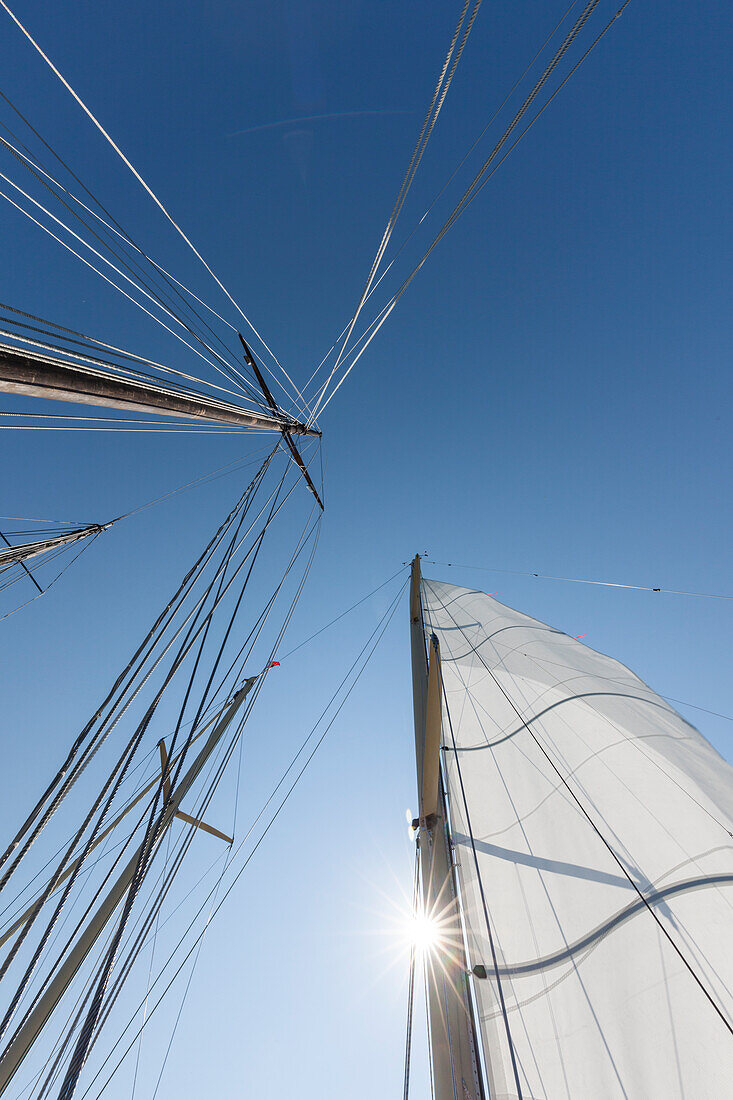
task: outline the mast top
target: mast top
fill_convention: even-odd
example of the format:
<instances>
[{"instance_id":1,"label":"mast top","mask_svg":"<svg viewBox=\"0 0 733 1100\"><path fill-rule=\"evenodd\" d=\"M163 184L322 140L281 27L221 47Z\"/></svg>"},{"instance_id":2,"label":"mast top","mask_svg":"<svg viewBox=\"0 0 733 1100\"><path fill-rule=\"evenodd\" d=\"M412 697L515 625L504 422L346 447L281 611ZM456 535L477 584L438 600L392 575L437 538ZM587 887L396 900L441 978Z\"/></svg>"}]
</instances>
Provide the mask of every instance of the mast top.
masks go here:
<instances>
[{"instance_id":1,"label":"mast top","mask_svg":"<svg viewBox=\"0 0 733 1100\"><path fill-rule=\"evenodd\" d=\"M421 616L420 589L421 579L421 558L419 554L416 554L411 565L410 609L410 618L413 623L418 622Z\"/></svg>"}]
</instances>

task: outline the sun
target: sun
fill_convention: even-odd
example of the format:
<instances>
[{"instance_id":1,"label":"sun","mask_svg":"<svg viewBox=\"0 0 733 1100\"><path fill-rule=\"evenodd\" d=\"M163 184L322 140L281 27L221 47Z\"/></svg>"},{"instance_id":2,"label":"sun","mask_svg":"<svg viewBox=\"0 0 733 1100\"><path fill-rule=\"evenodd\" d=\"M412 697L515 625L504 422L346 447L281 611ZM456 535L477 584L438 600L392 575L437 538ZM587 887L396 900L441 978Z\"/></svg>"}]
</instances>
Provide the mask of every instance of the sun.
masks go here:
<instances>
[{"instance_id":1,"label":"sun","mask_svg":"<svg viewBox=\"0 0 733 1100\"><path fill-rule=\"evenodd\" d=\"M419 912L409 918L408 931L408 938L411 945L421 953L426 953L437 947L440 941L440 930L437 922L424 913Z\"/></svg>"}]
</instances>

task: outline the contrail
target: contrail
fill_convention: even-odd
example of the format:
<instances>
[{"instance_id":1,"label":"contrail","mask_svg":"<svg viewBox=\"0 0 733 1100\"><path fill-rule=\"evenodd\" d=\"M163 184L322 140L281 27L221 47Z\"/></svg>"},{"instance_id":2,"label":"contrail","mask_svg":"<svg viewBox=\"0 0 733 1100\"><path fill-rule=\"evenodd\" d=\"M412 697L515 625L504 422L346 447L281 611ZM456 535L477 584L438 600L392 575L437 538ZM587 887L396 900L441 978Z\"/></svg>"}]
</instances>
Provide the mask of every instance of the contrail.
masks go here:
<instances>
[{"instance_id":1,"label":"contrail","mask_svg":"<svg viewBox=\"0 0 733 1100\"><path fill-rule=\"evenodd\" d=\"M351 118L369 116L406 114L413 113L407 110L383 109L381 110L367 110L320 114L298 117L260 125L232 132L225 136L230 137L239 136L288 126L299 123L342 118Z\"/></svg>"}]
</instances>

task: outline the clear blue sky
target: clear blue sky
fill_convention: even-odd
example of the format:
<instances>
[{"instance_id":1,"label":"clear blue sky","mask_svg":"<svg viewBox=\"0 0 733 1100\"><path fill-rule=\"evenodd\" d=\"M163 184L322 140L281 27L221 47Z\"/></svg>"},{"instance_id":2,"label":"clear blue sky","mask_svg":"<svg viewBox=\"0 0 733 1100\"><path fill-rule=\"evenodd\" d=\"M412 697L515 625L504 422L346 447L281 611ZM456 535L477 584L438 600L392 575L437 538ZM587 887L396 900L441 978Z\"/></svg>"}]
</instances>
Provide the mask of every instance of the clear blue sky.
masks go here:
<instances>
[{"instance_id":1,"label":"clear blue sky","mask_svg":"<svg viewBox=\"0 0 733 1100\"><path fill-rule=\"evenodd\" d=\"M314 571L289 636L293 645L392 574L418 550L441 562L733 594L730 492L731 445L730 4L632 1L609 34L439 247L323 416L327 511ZM278 0L266 5L202 2L56 5L18 0L18 14L191 236L296 379L303 382L332 343L355 305L413 145L457 16L458 4ZM407 607L403 602L376 656L284 813L223 911L205 944L158 1096L345 1097L356 1100L400 1094L407 973L393 925L412 872L403 811L415 803ZM96 543L52 593L4 623L4 833L14 825L237 490L227 477L119 527ZM664 695L730 716L730 603L425 566L425 573L477 587L618 657ZM103 520L243 454L246 439L3 432L3 514ZM6 90L139 240L216 305L222 305L155 209L3 14L0 53ZM564 9L563 3L485 3L403 216L410 229ZM5 260L0 271L1 300L170 362L177 353L161 332L6 205L0 208ZM371 631L399 581L295 657L270 679L247 737L240 821L248 817ZM726 757L733 757L732 721L679 706ZM138 1096L155 1079L167 1033L164 1026L144 1049ZM414 1096L425 1095L424 1049L419 1041ZM329 118L231 135L297 117L340 114ZM105 1095L130 1096L129 1071ZM168 1033L183 990L178 989L166 1017Z\"/></svg>"}]
</instances>

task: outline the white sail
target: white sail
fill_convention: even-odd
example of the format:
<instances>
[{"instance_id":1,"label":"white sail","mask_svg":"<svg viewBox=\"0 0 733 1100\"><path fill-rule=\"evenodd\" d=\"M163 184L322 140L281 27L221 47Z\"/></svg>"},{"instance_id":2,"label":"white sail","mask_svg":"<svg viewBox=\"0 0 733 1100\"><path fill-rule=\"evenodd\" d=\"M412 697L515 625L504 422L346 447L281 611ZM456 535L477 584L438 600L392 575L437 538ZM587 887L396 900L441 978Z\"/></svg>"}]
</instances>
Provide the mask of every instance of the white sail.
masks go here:
<instances>
[{"instance_id":1,"label":"white sail","mask_svg":"<svg viewBox=\"0 0 733 1100\"><path fill-rule=\"evenodd\" d=\"M425 629L439 640L443 681L443 754L471 965L486 968L474 984L492 1099L555 1100L627 1097L631 1100L708 1100L733 1096L733 770L697 731L622 664L479 592L425 579L421 588Z\"/></svg>"}]
</instances>

